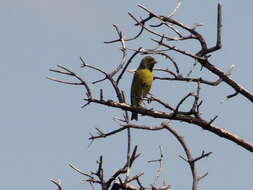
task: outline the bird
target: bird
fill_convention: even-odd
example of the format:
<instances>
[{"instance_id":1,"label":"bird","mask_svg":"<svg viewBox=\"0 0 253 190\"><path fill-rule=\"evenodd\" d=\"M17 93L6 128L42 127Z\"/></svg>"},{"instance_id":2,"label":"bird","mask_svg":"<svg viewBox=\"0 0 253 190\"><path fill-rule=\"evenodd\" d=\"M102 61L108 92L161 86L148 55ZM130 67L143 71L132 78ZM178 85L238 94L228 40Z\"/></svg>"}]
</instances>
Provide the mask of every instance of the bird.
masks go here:
<instances>
[{"instance_id":1,"label":"bird","mask_svg":"<svg viewBox=\"0 0 253 190\"><path fill-rule=\"evenodd\" d=\"M145 56L141 61L140 65L139 66L135 72L132 82L131 89L131 106L136 107L140 107L140 105L144 97L145 98L146 97L150 90L153 82L153 68L156 63L157 63L155 59L153 57L149 56ZM133 111L132 113L131 120L135 119L137 122L138 118L138 113Z\"/></svg>"}]
</instances>

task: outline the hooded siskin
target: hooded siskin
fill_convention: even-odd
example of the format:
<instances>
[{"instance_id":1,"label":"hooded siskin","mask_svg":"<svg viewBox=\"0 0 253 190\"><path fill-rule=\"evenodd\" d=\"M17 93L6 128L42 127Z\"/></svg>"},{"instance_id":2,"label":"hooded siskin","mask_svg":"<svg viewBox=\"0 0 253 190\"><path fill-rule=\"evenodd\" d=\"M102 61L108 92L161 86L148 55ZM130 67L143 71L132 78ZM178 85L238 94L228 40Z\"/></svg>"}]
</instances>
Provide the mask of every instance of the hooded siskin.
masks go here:
<instances>
[{"instance_id":1,"label":"hooded siskin","mask_svg":"<svg viewBox=\"0 0 253 190\"><path fill-rule=\"evenodd\" d=\"M146 96L149 92L151 88L153 80L153 68L155 63L156 65L156 62L154 58L150 56L145 56L142 60L138 68L135 72L131 87L131 105L135 107L139 107L142 101L142 99L146 97ZM136 112L132 112L132 115L131 120L136 119L134 120L138 120L138 115Z\"/></svg>"}]
</instances>

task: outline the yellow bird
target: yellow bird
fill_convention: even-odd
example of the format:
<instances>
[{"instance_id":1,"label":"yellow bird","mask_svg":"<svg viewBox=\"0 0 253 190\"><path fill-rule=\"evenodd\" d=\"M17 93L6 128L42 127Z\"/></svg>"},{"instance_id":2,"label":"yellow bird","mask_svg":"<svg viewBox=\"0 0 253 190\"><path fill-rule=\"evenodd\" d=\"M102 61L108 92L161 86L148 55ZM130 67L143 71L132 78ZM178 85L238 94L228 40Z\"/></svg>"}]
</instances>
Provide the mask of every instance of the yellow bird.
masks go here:
<instances>
[{"instance_id":1,"label":"yellow bird","mask_svg":"<svg viewBox=\"0 0 253 190\"><path fill-rule=\"evenodd\" d=\"M157 63L153 57L149 56L145 56L142 60L138 68L135 72L132 83L131 88L131 105L135 107L139 107L142 101L146 96L149 92L151 88L153 80L153 70L154 64L156 64ZM138 116L137 112L132 112L132 115L131 120L134 120L132 119L138 120Z\"/></svg>"}]
</instances>

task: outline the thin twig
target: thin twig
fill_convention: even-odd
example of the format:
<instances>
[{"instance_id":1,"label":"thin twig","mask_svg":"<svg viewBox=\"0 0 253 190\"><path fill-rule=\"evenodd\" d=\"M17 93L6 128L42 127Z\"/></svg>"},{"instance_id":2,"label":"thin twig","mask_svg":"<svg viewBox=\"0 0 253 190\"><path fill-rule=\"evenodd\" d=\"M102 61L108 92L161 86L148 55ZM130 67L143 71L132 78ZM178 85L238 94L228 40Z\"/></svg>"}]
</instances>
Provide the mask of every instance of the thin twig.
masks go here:
<instances>
[{"instance_id":1,"label":"thin twig","mask_svg":"<svg viewBox=\"0 0 253 190\"><path fill-rule=\"evenodd\" d=\"M50 181L56 185L58 189L59 190L63 190L63 188L60 180L50 179L48 180Z\"/></svg>"},{"instance_id":2,"label":"thin twig","mask_svg":"<svg viewBox=\"0 0 253 190\"><path fill-rule=\"evenodd\" d=\"M79 173L85 176L91 178L89 179L94 179L94 177L89 174L86 173L82 171L78 168L72 164L69 164L70 167Z\"/></svg>"},{"instance_id":3,"label":"thin twig","mask_svg":"<svg viewBox=\"0 0 253 190\"><path fill-rule=\"evenodd\" d=\"M132 59L140 52L137 51L136 50L127 62L125 66L122 71L118 77L116 81L117 86L119 82L127 68L132 61ZM137 49L139 50L142 48Z\"/></svg>"}]
</instances>

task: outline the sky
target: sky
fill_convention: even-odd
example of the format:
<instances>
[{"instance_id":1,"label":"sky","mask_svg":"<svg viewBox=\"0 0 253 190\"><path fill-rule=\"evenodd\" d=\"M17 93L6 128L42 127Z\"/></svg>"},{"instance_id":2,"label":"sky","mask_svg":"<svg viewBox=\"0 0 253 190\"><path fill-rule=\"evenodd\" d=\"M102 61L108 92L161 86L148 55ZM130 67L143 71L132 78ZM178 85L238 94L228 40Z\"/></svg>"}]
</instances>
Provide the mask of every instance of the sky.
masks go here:
<instances>
[{"instance_id":1,"label":"sky","mask_svg":"<svg viewBox=\"0 0 253 190\"><path fill-rule=\"evenodd\" d=\"M89 83L102 77L89 70L81 69L79 57L82 56L88 64L94 65L111 72L119 62L121 57L120 45L102 43L117 37L112 25L117 24L126 36L133 36L138 30L133 26L134 22L127 15L128 11L144 18L145 14L136 4L141 4L162 15L167 15L174 9L176 2L171 0L167 1L161 0L154 1L142 0L123 1L109 0L103 2L83 0L0 0L0 21L1 25L0 36L1 67L0 72L1 97L0 120L0 189L32 189L47 190L57 188L48 179L60 179L65 189L89 189L88 185L80 182L85 179L70 168L67 164L72 163L84 171L88 172L97 170L96 160L103 154L106 178L125 163L127 138L126 132L104 139L97 140L90 146L89 137L91 133L95 134L95 127L105 131L110 131L119 127L118 123L112 120L113 116L122 117L122 111L93 104L81 110L85 93L81 87L62 85L48 80L46 76L51 76L66 79L49 71L58 64L64 65L78 73ZM253 157L251 153L229 141L194 126L172 121L172 125L187 141L195 157L199 156L203 150L214 153L211 156L197 163L198 174L210 173L199 184L200 189L212 189L216 188L233 190L252 187L252 168ZM234 64L235 68L231 77L252 92L252 81L251 46L253 42L252 33L252 1L236 1L222 0L223 12L222 50L212 54L210 61L225 72ZM142 153L141 157L135 164L131 174L144 171L145 175L141 179L148 185L154 181L158 164L147 164L148 160L159 158L159 145L164 145L165 165L159 182L165 181L172 185L172 189L186 189L191 187L191 177L188 165L177 156L184 155L181 147L171 134L164 132L149 132L132 130L133 144L138 144L138 151ZM233 93L233 89L222 83L219 87L211 87L203 86L201 92L204 102L202 110L204 116L207 120L219 114L215 123L218 127L223 128L253 143L252 114L252 106L250 101L239 95L228 101L221 103L225 96ZM202 33L210 46L215 45L216 31L216 8L218 1L182 0L182 4L174 18L191 26L198 22L204 25L197 30ZM155 81L151 92L174 105L191 90L195 89L195 85L190 84L186 87L181 83ZM108 83L104 82L94 86L94 95L98 96L100 88L105 88L103 97L116 99ZM125 90L129 103L129 97L132 74L126 73L120 84L121 88ZM153 43L146 39L128 44L131 48L146 47L154 47ZM163 120L141 117L137 124L159 125ZM179 63L187 68L192 65L192 61L177 54L173 54ZM138 56L130 69L135 69L143 56ZM196 52L198 47L191 45L183 47ZM161 64L165 60L157 57ZM158 106L152 103L149 107Z\"/></svg>"}]
</instances>

